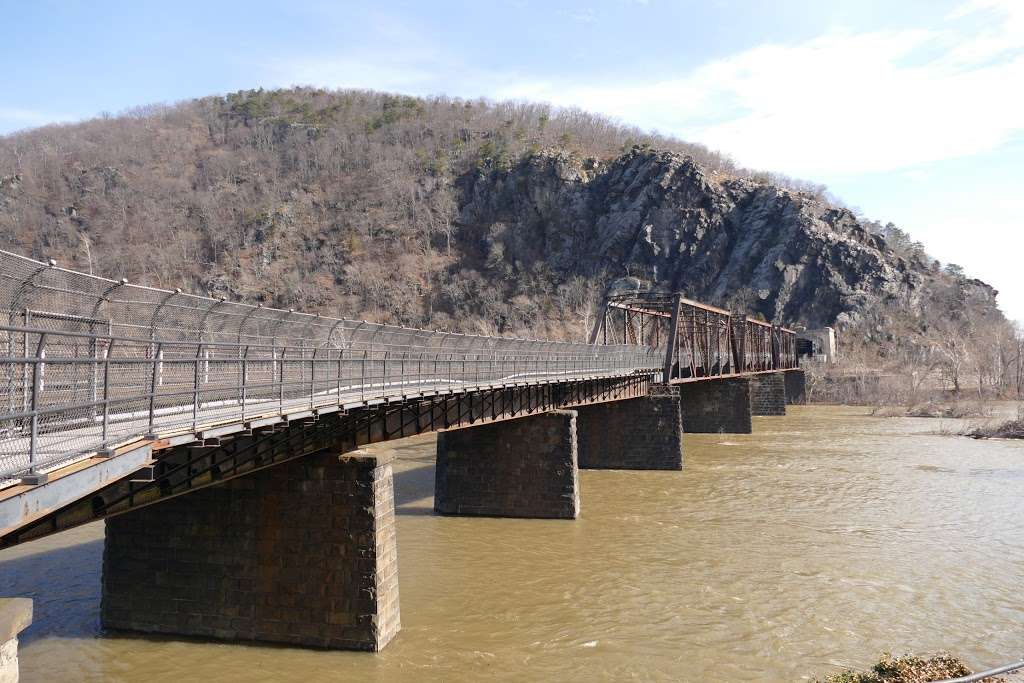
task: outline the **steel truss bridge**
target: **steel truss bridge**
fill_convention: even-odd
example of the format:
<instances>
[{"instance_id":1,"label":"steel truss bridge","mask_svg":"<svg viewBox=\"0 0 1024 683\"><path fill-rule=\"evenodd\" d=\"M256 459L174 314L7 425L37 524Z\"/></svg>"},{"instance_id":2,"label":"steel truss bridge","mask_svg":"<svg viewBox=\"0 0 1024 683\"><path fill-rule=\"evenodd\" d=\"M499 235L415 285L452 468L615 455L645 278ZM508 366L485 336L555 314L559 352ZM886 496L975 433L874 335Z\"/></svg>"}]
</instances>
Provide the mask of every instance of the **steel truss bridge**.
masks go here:
<instances>
[{"instance_id":1,"label":"steel truss bridge","mask_svg":"<svg viewBox=\"0 0 1024 683\"><path fill-rule=\"evenodd\" d=\"M610 297L588 343L571 343L429 331L243 304L92 276L0 251L0 344L0 546L7 546L145 505L323 449L347 447L551 410L647 395L653 384L686 382L796 368L794 332L673 295L649 294Z\"/></svg>"}]
</instances>

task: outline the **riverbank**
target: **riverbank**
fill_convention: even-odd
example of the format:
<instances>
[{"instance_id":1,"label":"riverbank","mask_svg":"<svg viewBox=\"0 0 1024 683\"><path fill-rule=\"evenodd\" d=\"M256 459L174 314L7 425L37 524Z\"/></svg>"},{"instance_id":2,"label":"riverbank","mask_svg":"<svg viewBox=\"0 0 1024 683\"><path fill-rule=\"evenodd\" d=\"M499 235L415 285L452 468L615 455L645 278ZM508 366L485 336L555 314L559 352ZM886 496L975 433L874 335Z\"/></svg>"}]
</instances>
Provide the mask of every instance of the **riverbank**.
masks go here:
<instances>
[{"instance_id":1,"label":"riverbank","mask_svg":"<svg viewBox=\"0 0 1024 683\"><path fill-rule=\"evenodd\" d=\"M909 406L895 405L888 405L876 406L871 409L871 415L878 417L900 417L962 419L988 417L993 414L993 408L989 403L970 402L966 403L956 402L927 402Z\"/></svg>"},{"instance_id":2,"label":"riverbank","mask_svg":"<svg viewBox=\"0 0 1024 683\"><path fill-rule=\"evenodd\" d=\"M821 680L816 679L815 683L925 683L929 681L942 681L970 675L975 673L964 661L945 653L941 653L927 657L912 655L895 656L886 653L869 671L849 670L830 675ZM982 679L977 683L1010 683L1010 678L993 676ZM1012 680L1021 680L1013 675Z\"/></svg>"},{"instance_id":3,"label":"riverbank","mask_svg":"<svg viewBox=\"0 0 1024 683\"><path fill-rule=\"evenodd\" d=\"M965 435L978 439L1000 438L1005 439L1024 439L1024 419L1018 419L1000 423L987 425L975 428L965 433Z\"/></svg>"}]
</instances>

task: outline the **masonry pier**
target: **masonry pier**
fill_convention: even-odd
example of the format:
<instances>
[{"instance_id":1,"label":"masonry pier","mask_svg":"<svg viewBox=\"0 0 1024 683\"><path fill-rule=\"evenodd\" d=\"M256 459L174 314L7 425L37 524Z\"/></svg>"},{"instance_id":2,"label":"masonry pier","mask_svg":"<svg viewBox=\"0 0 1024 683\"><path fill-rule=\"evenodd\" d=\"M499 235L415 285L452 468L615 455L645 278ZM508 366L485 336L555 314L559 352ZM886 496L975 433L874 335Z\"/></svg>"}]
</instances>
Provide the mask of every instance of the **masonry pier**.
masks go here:
<instances>
[{"instance_id":1,"label":"masonry pier","mask_svg":"<svg viewBox=\"0 0 1024 683\"><path fill-rule=\"evenodd\" d=\"M750 386L751 414L757 416L784 416L786 412L785 372L772 372L753 375L749 378Z\"/></svg>"},{"instance_id":2,"label":"masonry pier","mask_svg":"<svg viewBox=\"0 0 1024 683\"><path fill-rule=\"evenodd\" d=\"M794 369L784 372L784 378L786 400L787 404L802 404L806 403L806 375L804 370Z\"/></svg>"},{"instance_id":3,"label":"masonry pier","mask_svg":"<svg viewBox=\"0 0 1024 683\"><path fill-rule=\"evenodd\" d=\"M745 378L716 378L677 385L682 405L683 427L687 433L752 433L750 381Z\"/></svg>"},{"instance_id":4,"label":"masonry pier","mask_svg":"<svg viewBox=\"0 0 1024 683\"><path fill-rule=\"evenodd\" d=\"M574 519L579 515L580 499L577 453L577 413L573 410L558 410L535 415L438 433L435 479L435 511L442 514L537 518Z\"/></svg>"},{"instance_id":5,"label":"masonry pier","mask_svg":"<svg viewBox=\"0 0 1024 683\"><path fill-rule=\"evenodd\" d=\"M105 628L245 641L265 641L323 648L380 651L400 629L392 468L388 459L354 452L339 456L336 452L316 453L106 520L101 618Z\"/></svg>"},{"instance_id":6,"label":"masonry pier","mask_svg":"<svg viewBox=\"0 0 1024 683\"><path fill-rule=\"evenodd\" d=\"M641 398L578 407L577 430L580 467L586 469L675 470L683 469L683 426L679 391L662 386L652 389L652 395Z\"/></svg>"}]
</instances>

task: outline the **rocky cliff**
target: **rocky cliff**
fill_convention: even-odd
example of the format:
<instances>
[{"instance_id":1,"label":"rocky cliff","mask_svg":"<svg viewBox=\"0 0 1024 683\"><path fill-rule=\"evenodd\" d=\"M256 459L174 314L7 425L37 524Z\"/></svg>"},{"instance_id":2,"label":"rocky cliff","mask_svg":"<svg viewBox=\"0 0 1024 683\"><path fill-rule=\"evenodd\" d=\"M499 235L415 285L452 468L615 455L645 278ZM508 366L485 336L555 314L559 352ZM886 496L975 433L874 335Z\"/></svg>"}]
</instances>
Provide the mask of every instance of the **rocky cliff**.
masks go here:
<instances>
[{"instance_id":1,"label":"rocky cliff","mask_svg":"<svg viewBox=\"0 0 1024 683\"><path fill-rule=\"evenodd\" d=\"M483 254L498 252L506 264L521 270L540 262L567 276L578 274L607 283L623 277L670 290L683 290L689 297L719 305L743 308L775 322L811 326L857 323L866 311L895 305L919 312L931 288L950 279L921 254L898 256L881 235L870 231L848 210L837 208L811 195L707 170L683 154L636 148L605 164L556 152L537 154L506 170L477 169L461 178L461 220L464 243L476 243ZM996 293L980 282L967 283L992 304Z\"/></svg>"}]
</instances>

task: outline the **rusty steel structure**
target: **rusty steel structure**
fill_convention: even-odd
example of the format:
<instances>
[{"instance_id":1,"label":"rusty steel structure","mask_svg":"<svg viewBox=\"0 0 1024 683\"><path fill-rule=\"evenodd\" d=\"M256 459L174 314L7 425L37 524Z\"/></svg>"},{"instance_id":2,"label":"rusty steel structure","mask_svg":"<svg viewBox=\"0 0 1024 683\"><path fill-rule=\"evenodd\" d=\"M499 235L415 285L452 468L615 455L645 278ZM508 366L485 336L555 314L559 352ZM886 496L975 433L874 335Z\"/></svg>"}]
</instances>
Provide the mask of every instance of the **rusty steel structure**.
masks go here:
<instances>
[{"instance_id":1,"label":"rusty steel structure","mask_svg":"<svg viewBox=\"0 0 1024 683\"><path fill-rule=\"evenodd\" d=\"M650 395L659 385L796 368L795 342L792 331L672 295L611 296L588 344L459 334L402 327L244 304L97 277L0 251L0 396L0 548L130 510L316 452L573 407Z\"/></svg>"},{"instance_id":2,"label":"rusty steel structure","mask_svg":"<svg viewBox=\"0 0 1024 683\"><path fill-rule=\"evenodd\" d=\"M499 385L534 384L657 371L657 353L636 345L599 345L470 335L415 329L255 306L103 279L0 251L0 308L8 318L0 323L0 484L43 482L47 472L93 453L107 454L129 440L179 432L196 433L219 423L245 423L298 410L313 411L329 406L348 406Z\"/></svg>"},{"instance_id":3,"label":"rusty steel structure","mask_svg":"<svg viewBox=\"0 0 1024 683\"><path fill-rule=\"evenodd\" d=\"M640 345L663 351L664 382L675 383L710 377L720 377L798 368L796 333L790 329L753 319L743 313L733 312L687 299L680 294L650 293L610 295L590 337L590 343Z\"/></svg>"}]
</instances>

